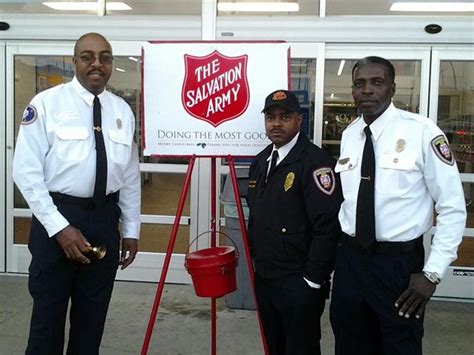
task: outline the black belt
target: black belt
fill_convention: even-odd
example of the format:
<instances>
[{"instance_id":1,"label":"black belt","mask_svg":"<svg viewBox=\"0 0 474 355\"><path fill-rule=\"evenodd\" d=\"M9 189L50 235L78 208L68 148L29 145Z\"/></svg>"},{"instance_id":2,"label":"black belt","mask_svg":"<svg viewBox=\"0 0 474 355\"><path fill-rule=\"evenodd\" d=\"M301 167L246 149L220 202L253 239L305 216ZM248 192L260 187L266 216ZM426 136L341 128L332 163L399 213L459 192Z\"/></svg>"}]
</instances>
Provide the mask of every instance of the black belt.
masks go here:
<instances>
[{"instance_id":1,"label":"black belt","mask_svg":"<svg viewBox=\"0 0 474 355\"><path fill-rule=\"evenodd\" d=\"M357 238L358 237L353 237L346 234L342 232L342 243L348 245L357 250L368 253L387 254L394 254L410 252L417 250L423 250L423 235L417 238L409 241L403 242L379 242L377 241L372 244L370 248L366 249L362 247Z\"/></svg>"},{"instance_id":2,"label":"black belt","mask_svg":"<svg viewBox=\"0 0 474 355\"><path fill-rule=\"evenodd\" d=\"M106 196L102 203L97 203L91 198L84 198L72 196L56 192L50 192L50 195L55 203L61 202L62 203L75 205L80 206L84 208L93 209L97 207L103 206L109 203L118 203L119 199L119 190Z\"/></svg>"}]
</instances>

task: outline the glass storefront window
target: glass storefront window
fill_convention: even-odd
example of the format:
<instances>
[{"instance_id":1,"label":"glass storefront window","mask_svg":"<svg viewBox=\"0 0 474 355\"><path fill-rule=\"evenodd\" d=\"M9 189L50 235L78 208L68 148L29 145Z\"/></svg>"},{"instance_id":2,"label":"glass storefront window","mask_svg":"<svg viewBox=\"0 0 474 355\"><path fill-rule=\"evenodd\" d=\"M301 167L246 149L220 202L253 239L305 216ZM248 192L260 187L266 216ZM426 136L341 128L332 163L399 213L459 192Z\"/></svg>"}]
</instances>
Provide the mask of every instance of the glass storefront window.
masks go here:
<instances>
[{"instance_id":1,"label":"glass storefront window","mask_svg":"<svg viewBox=\"0 0 474 355\"><path fill-rule=\"evenodd\" d=\"M124 1L129 8L125 10L113 10L109 4L106 14L108 16L120 16L159 15L200 15L202 8L202 0L180 0L176 1L168 0L134 0L130 1ZM41 14L68 14L75 15L79 14L84 15L98 15L97 6L90 10L59 10L51 8L45 5L40 1L22 0L24 1L4 1L0 2L0 12L6 13ZM90 2L94 5L94 2Z\"/></svg>"},{"instance_id":2,"label":"glass storefront window","mask_svg":"<svg viewBox=\"0 0 474 355\"><path fill-rule=\"evenodd\" d=\"M352 15L390 15L390 7L392 4L392 0L326 0L326 15L329 16Z\"/></svg>"},{"instance_id":3,"label":"glass storefront window","mask_svg":"<svg viewBox=\"0 0 474 355\"><path fill-rule=\"evenodd\" d=\"M291 59L291 89L297 96L299 100L302 112L303 120L301 126L301 132L304 133L312 142L314 131L314 99L315 93L316 59Z\"/></svg>"},{"instance_id":4,"label":"glass storefront window","mask_svg":"<svg viewBox=\"0 0 474 355\"><path fill-rule=\"evenodd\" d=\"M48 56L16 55L14 59L14 114L15 140L18 134L23 112L31 100L38 93L53 86L71 81L74 76L74 65L72 61L72 56ZM184 180L184 174L175 174L142 172L141 176L142 184L142 214L174 216L176 211L179 198ZM140 83L140 62L139 58L124 56L116 56L114 62L114 70L108 84L108 90L120 96L127 101L134 113L137 121L136 134L139 145L141 140L140 109L141 100ZM15 218L15 243L27 243L30 218ZM186 163L184 159L174 159L147 157L140 155L140 162L177 164ZM28 205L15 185L14 190L14 207L27 209ZM146 230L165 229L173 226L151 225L145 227L145 235L153 233ZM185 204L183 215L189 215L189 197ZM155 248L156 243L147 242L149 237L145 237L145 246L149 244ZM180 233L187 233L185 228L180 228Z\"/></svg>"},{"instance_id":5,"label":"glass storefront window","mask_svg":"<svg viewBox=\"0 0 474 355\"><path fill-rule=\"evenodd\" d=\"M197 16L201 15L203 0L129 0L124 1L129 8L122 10L113 9L112 5L107 2L106 16L133 16L148 15L171 16ZM390 15L395 16L426 15L427 11L389 11L394 0L325 0L326 8L326 16L357 15ZM217 12L219 16L240 15L259 15L270 16L274 15L287 16L319 16L320 0L287 0L283 1L271 0L218 0L218 4L234 4L242 3L247 6L255 2L271 3L286 2L290 3L293 8L297 6L297 8L279 12L275 12L275 4L267 10L246 12L237 10ZM88 10L59 10L48 7L36 0L11 1L5 0L0 3L0 12L7 13L38 14L51 14L94 15L98 13L97 6ZM448 12L452 15L462 15L462 12ZM429 14L439 14L439 12L432 12Z\"/></svg>"},{"instance_id":6,"label":"glass storefront window","mask_svg":"<svg viewBox=\"0 0 474 355\"><path fill-rule=\"evenodd\" d=\"M167 250L173 226L171 225L159 224L141 223L141 234L139 244L140 252L148 252L163 253ZM189 226L185 225L180 225L177 234L173 250L173 253L180 253L184 254L188 251L189 241Z\"/></svg>"},{"instance_id":7,"label":"glass storefront window","mask_svg":"<svg viewBox=\"0 0 474 355\"><path fill-rule=\"evenodd\" d=\"M255 9L255 1L249 0L241 0L237 1L231 0L218 0L218 16L245 16L249 15L268 16L319 16L319 12L320 0L286 0L285 3L289 3L289 5L292 9L277 11L276 6L272 5L268 8L265 3L278 3L278 1L272 0L261 0L256 3L263 3L263 10L260 5L260 10ZM223 7L230 6L234 6L238 5L240 7L231 11L222 11ZM253 6L251 11L248 8L249 6ZM247 8L247 10L243 10L243 8Z\"/></svg>"},{"instance_id":8,"label":"glass storefront window","mask_svg":"<svg viewBox=\"0 0 474 355\"><path fill-rule=\"evenodd\" d=\"M161 173L141 172L142 190L142 199L141 214L174 216L176 213L180 196L185 178L185 174L167 173ZM190 212L189 199L189 192L183 210L183 216L189 216Z\"/></svg>"},{"instance_id":9,"label":"glass storefront window","mask_svg":"<svg viewBox=\"0 0 474 355\"><path fill-rule=\"evenodd\" d=\"M458 258L452 264L453 266L474 267L474 238L472 237L464 236L461 244L458 250ZM467 216L466 228L474 228L474 206L473 202L474 196L474 183L463 182L465 200L466 204Z\"/></svg>"},{"instance_id":10,"label":"glass storefront window","mask_svg":"<svg viewBox=\"0 0 474 355\"><path fill-rule=\"evenodd\" d=\"M325 77L323 117L323 131L322 142L323 148L330 152L334 157L339 157L339 149L342 132L347 126L351 122L356 118L356 113L352 98L351 90L352 80L352 68L357 60L342 59L330 59L326 61L325 68ZM421 61L409 60L393 60L392 63L395 68L396 93L393 99L394 104L397 108L406 110L412 112L419 112L421 73Z\"/></svg>"},{"instance_id":11,"label":"glass storefront window","mask_svg":"<svg viewBox=\"0 0 474 355\"><path fill-rule=\"evenodd\" d=\"M470 183L464 182L463 185L465 196L466 205L467 213L467 217L466 228L474 228L474 196L474 183Z\"/></svg>"},{"instance_id":12,"label":"glass storefront window","mask_svg":"<svg viewBox=\"0 0 474 355\"><path fill-rule=\"evenodd\" d=\"M472 89L474 82L474 62L444 60L440 62L440 71L438 103L437 124L445 133L449 141L459 169L461 173L473 173L474 151L473 142L474 132L473 128L474 110L474 92Z\"/></svg>"},{"instance_id":13,"label":"glass storefront window","mask_svg":"<svg viewBox=\"0 0 474 355\"><path fill-rule=\"evenodd\" d=\"M27 217L15 217L14 220L14 244L27 244L28 242L31 222L31 218Z\"/></svg>"},{"instance_id":14,"label":"glass storefront window","mask_svg":"<svg viewBox=\"0 0 474 355\"><path fill-rule=\"evenodd\" d=\"M474 158L473 138L474 136L473 124L474 112L474 93L472 89L474 81L474 61L467 61L441 60L440 65L437 122L438 126L444 131L450 143L460 173L474 174L473 168ZM464 237L458 251L458 258L452 266L474 267L474 238L470 237ZM466 228L474 228L474 207L473 203L474 193L474 183L463 182L467 212L467 219Z\"/></svg>"},{"instance_id":15,"label":"glass storefront window","mask_svg":"<svg viewBox=\"0 0 474 355\"><path fill-rule=\"evenodd\" d=\"M408 16L417 16L430 14L431 15L439 15L440 13L435 11L429 12L430 8L425 5L423 11L392 11L390 10L395 1L393 0L326 0L326 15L329 16L352 15L382 15L401 16L399 15ZM444 12L443 15L449 14L450 15L459 15L463 12ZM397 2L409 2L401 0Z\"/></svg>"},{"instance_id":16,"label":"glass storefront window","mask_svg":"<svg viewBox=\"0 0 474 355\"><path fill-rule=\"evenodd\" d=\"M463 237L462 242L458 250L458 258L450 265L453 266L472 267L474 267L474 238L470 237Z\"/></svg>"}]
</instances>

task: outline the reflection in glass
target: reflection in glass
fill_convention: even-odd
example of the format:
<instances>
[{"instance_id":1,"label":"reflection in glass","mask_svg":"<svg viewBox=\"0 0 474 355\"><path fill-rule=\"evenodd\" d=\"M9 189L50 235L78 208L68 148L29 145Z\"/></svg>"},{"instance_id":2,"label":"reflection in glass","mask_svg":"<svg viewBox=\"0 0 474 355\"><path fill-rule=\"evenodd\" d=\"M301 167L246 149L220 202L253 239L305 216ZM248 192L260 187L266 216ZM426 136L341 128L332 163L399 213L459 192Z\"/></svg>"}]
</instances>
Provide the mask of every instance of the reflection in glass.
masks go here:
<instances>
[{"instance_id":1,"label":"reflection in glass","mask_svg":"<svg viewBox=\"0 0 474 355\"><path fill-rule=\"evenodd\" d=\"M352 68L357 60L334 59L326 60L325 69L325 79L323 117L323 135L322 140L324 149L328 151L335 157L339 157L339 148L343 130L356 118L356 113L351 93L352 77ZM392 60L395 70L396 93L392 101L397 108L413 112L419 112L420 95L421 69L421 61L407 60Z\"/></svg>"},{"instance_id":2,"label":"reflection in glass","mask_svg":"<svg viewBox=\"0 0 474 355\"><path fill-rule=\"evenodd\" d=\"M172 225L157 224L141 223L141 236L139 242L139 250L142 252L166 252L171 235ZM180 224L173 249L173 253L186 253L189 245L189 226Z\"/></svg>"},{"instance_id":3,"label":"reflection in glass","mask_svg":"<svg viewBox=\"0 0 474 355\"><path fill-rule=\"evenodd\" d=\"M440 70L437 124L445 133L449 141L460 172L465 173L473 173L474 150L473 145L473 140L474 132L473 128L474 108L474 92L472 88L474 84L474 62L460 61L440 61Z\"/></svg>"},{"instance_id":4,"label":"reflection in glass","mask_svg":"<svg viewBox=\"0 0 474 355\"><path fill-rule=\"evenodd\" d=\"M14 220L14 244L27 244L28 242L31 222L31 218L27 217L15 217Z\"/></svg>"},{"instance_id":5,"label":"reflection in glass","mask_svg":"<svg viewBox=\"0 0 474 355\"><path fill-rule=\"evenodd\" d=\"M462 243L461 244L458 250L458 258L450 265L457 266L470 267L474 267L474 238L470 237L463 237Z\"/></svg>"},{"instance_id":6,"label":"reflection in glass","mask_svg":"<svg viewBox=\"0 0 474 355\"><path fill-rule=\"evenodd\" d=\"M474 69L474 62L445 60L440 62L439 85L437 123L440 128L444 131L450 143L458 168L461 173L473 173L473 162L474 158L473 143L474 92L472 90L474 79L473 73ZM471 237L464 237L458 251L458 259L452 264L456 266L474 267L474 239ZM463 185L467 211L467 217L466 228L474 228L474 209L473 200L474 194L473 183L464 182Z\"/></svg>"},{"instance_id":7,"label":"reflection in glass","mask_svg":"<svg viewBox=\"0 0 474 355\"><path fill-rule=\"evenodd\" d=\"M35 95L40 92L51 87L67 82L71 81L74 75L74 66L72 62L72 56L67 57L59 56L36 56L16 55L14 58L14 116L15 122L14 126L15 130L15 139L16 139L24 110Z\"/></svg>"},{"instance_id":8,"label":"reflection in glass","mask_svg":"<svg viewBox=\"0 0 474 355\"><path fill-rule=\"evenodd\" d=\"M169 173L161 173L141 172L142 192L142 197L141 214L161 215L169 215L174 216L176 213L180 196L185 178L185 174ZM190 203L189 192L183 210L183 216L189 216L190 212Z\"/></svg>"},{"instance_id":9,"label":"reflection in glass","mask_svg":"<svg viewBox=\"0 0 474 355\"><path fill-rule=\"evenodd\" d=\"M473 183L463 182L463 185L465 197L467 213L467 217L466 228L474 228L474 202L473 204L474 196L474 185Z\"/></svg>"},{"instance_id":10,"label":"reflection in glass","mask_svg":"<svg viewBox=\"0 0 474 355\"><path fill-rule=\"evenodd\" d=\"M312 142L314 131L314 103L315 87L316 59L291 59L291 90L295 93L299 100L302 112L303 120L301 126L301 132L304 133Z\"/></svg>"}]
</instances>

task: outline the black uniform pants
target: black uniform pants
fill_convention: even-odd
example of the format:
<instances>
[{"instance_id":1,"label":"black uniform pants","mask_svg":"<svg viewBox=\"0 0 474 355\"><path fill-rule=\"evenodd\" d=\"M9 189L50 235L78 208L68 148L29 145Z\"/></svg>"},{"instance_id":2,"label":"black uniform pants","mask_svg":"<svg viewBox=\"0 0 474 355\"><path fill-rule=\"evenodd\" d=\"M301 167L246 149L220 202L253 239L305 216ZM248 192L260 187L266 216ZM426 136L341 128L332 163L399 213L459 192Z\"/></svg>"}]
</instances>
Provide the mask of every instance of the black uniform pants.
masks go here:
<instances>
[{"instance_id":1,"label":"black uniform pants","mask_svg":"<svg viewBox=\"0 0 474 355\"><path fill-rule=\"evenodd\" d=\"M67 354L76 355L91 355L98 354L106 316L119 260L119 245L118 220L121 213L115 199L110 199L104 206L93 208L54 199L59 211L67 218L71 225L79 229L93 246L106 245L107 255L101 260L95 260L92 256L90 264L78 264L67 259L62 249L54 237L50 238L44 228L37 219L33 217L30 234L29 244L32 260L29 270L29 290L33 300L33 309L27 350L25 354L38 355L58 355L64 353L64 341L65 323L69 300L71 300L70 315L70 328Z\"/></svg>"},{"instance_id":2,"label":"black uniform pants","mask_svg":"<svg viewBox=\"0 0 474 355\"><path fill-rule=\"evenodd\" d=\"M398 316L398 309L394 307L395 302L408 286L411 274L421 272L424 262L424 254L422 238L406 243L378 243L371 253L358 248L353 238L345 237L343 242L338 246L330 311L330 318L336 342L336 355L422 355L423 319L417 319L413 316L408 319Z\"/></svg>"},{"instance_id":3,"label":"black uniform pants","mask_svg":"<svg viewBox=\"0 0 474 355\"><path fill-rule=\"evenodd\" d=\"M321 337L320 318L323 312L326 298L324 292L318 289L313 289L307 284L302 275L292 275L275 279L264 279L255 274L255 286L258 305L268 347L269 355L312 355L321 354L319 341Z\"/></svg>"}]
</instances>

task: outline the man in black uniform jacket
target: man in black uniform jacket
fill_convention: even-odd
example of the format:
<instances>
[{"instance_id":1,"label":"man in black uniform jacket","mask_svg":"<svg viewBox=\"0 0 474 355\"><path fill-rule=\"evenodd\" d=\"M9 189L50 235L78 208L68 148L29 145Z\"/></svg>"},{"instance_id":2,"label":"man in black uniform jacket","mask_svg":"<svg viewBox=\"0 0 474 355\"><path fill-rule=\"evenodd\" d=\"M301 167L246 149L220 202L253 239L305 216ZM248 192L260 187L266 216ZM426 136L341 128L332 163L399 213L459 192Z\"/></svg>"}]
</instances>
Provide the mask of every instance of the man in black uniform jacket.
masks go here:
<instances>
[{"instance_id":1,"label":"man in black uniform jacket","mask_svg":"<svg viewBox=\"0 0 474 355\"><path fill-rule=\"evenodd\" d=\"M264 109L266 133L272 143L258 154L250 169L249 191L247 199L250 210L249 223L249 239L255 270L255 286L258 305L270 355L311 355L320 354L320 320L329 290L330 275L333 270L336 245L340 234L340 228L337 216L342 200L339 181L334 172L335 161L330 155L311 143L305 135L299 133L302 119L299 102L293 93L285 90L278 90L266 97Z\"/></svg>"}]
</instances>

